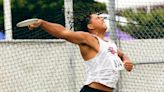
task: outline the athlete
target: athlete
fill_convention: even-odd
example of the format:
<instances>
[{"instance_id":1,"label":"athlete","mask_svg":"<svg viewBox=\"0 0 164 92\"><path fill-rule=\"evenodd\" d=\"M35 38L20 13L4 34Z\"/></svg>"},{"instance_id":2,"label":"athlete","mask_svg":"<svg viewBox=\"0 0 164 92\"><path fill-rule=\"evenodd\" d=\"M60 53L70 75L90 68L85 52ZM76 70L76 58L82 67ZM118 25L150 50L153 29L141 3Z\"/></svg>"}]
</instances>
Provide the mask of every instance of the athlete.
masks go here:
<instances>
[{"instance_id":1,"label":"athlete","mask_svg":"<svg viewBox=\"0 0 164 92\"><path fill-rule=\"evenodd\" d=\"M86 15L84 19L81 21L83 24L82 31L78 31L74 32L67 29L63 26L59 24L53 23L40 19L39 19L37 23L30 25L29 28L31 30L34 28L40 27L52 35L58 38L64 39L68 41L78 45L80 49L81 54L85 62L84 62L86 66L86 71L87 75L86 80L83 87L80 92L112 92L114 88L115 89L119 78L119 74L120 70L126 69L127 71L131 71L133 67L132 61L120 50L119 50L115 44L112 40L104 40L105 30L106 32L107 27L105 24L104 19L98 15L94 13L91 14L87 15Z\"/></svg>"}]
</instances>

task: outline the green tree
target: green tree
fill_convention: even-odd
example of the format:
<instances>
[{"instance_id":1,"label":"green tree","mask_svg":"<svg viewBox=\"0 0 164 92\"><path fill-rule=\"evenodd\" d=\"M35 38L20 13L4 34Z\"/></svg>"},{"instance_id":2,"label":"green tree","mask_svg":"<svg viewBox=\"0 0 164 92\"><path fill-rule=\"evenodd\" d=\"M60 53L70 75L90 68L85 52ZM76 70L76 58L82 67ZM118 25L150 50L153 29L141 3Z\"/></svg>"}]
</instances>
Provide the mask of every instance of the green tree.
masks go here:
<instances>
[{"instance_id":1,"label":"green tree","mask_svg":"<svg viewBox=\"0 0 164 92\"><path fill-rule=\"evenodd\" d=\"M51 36L46 32L39 29L35 29L38 31L28 31L28 29L26 28L19 28L15 27L18 22L26 19L33 18L39 18L47 20L47 21L59 23L63 25L64 25L64 14L63 10L64 2L63 0L18 0L12 0L12 17L14 30L13 31L13 35L14 39L38 39L55 38Z\"/></svg>"},{"instance_id":2,"label":"green tree","mask_svg":"<svg viewBox=\"0 0 164 92\"><path fill-rule=\"evenodd\" d=\"M0 32L3 32L4 28L4 21L3 23L4 19L4 17L3 14L4 16L3 9L3 0L0 0Z\"/></svg>"},{"instance_id":3,"label":"green tree","mask_svg":"<svg viewBox=\"0 0 164 92\"><path fill-rule=\"evenodd\" d=\"M28 29L26 28L19 28L15 27L16 23L23 20L31 18L39 18L44 19L51 22L59 23L63 25L65 25L64 10L64 0L11 0L12 2L12 17L14 30L13 31L13 37L16 39L49 39L54 38L44 31L43 31L40 29L36 29L36 31L28 31ZM80 17L84 15L86 11L87 10L91 12L92 11L106 11L106 7L105 4L103 4L96 2L93 0L73 0L74 2L74 15ZM75 25L76 29L78 26L79 25Z\"/></svg>"},{"instance_id":4,"label":"green tree","mask_svg":"<svg viewBox=\"0 0 164 92\"><path fill-rule=\"evenodd\" d=\"M143 10L141 10L136 13L135 13L131 10L127 10L121 13L121 15L126 17L127 19L128 17L128 21L132 21L132 20L136 22L138 24L130 23L126 26L121 26L119 25L122 30L130 34L134 37L140 39L146 39L159 38L163 38L164 36L164 13L163 15L164 9L162 8L156 8L158 9L154 9L149 13L147 13Z\"/></svg>"}]
</instances>

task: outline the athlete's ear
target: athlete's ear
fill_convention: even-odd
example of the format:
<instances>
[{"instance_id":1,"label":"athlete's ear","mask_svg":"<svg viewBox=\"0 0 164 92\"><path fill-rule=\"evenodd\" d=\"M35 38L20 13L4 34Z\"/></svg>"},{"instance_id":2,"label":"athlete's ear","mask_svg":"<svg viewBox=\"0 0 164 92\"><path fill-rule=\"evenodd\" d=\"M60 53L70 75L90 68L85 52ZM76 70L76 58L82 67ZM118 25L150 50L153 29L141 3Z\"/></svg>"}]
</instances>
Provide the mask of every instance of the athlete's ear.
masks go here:
<instances>
[{"instance_id":1,"label":"athlete's ear","mask_svg":"<svg viewBox=\"0 0 164 92\"><path fill-rule=\"evenodd\" d=\"M88 29L93 30L94 28L95 27L91 24L89 24L87 25Z\"/></svg>"}]
</instances>

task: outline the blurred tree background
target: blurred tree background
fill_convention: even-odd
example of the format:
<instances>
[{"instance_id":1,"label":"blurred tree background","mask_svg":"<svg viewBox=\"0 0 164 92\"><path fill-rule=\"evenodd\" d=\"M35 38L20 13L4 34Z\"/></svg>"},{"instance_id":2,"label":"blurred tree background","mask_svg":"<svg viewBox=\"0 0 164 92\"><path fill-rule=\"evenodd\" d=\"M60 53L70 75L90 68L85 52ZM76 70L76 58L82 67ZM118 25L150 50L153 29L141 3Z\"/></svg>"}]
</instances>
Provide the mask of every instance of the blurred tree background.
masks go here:
<instances>
[{"instance_id":1,"label":"blurred tree background","mask_svg":"<svg viewBox=\"0 0 164 92\"><path fill-rule=\"evenodd\" d=\"M0 32L4 32L4 21L3 23L4 19L4 15L3 17L4 14L3 11L3 0L0 0Z\"/></svg>"},{"instance_id":2,"label":"blurred tree background","mask_svg":"<svg viewBox=\"0 0 164 92\"><path fill-rule=\"evenodd\" d=\"M17 28L15 24L23 20L33 18L38 18L46 20L52 22L60 23L60 24L64 25L64 1L62 0L11 0L12 8L12 18L13 28L13 38L16 39L50 39L54 38L46 32L42 30L39 28L35 29L32 31L30 31L26 28Z\"/></svg>"},{"instance_id":3,"label":"blurred tree background","mask_svg":"<svg viewBox=\"0 0 164 92\"><path fill-rule=\"evenodd\" d=\"M63 25L65 25L64 11L64 0L11 0L12 8L12 13L13 33L13 38L16 39L51 39L55 38L51 36L46 32L44 31L39 28L35 29L32 31L30 31L26 28L18 28L16 27L16 23L23 20L31 18L39 18L52 22L59 23ZM135 38L140 39L160 38L164 38L164 11L163 7L158 7L160 8L154 8L153 10L152 8L150 12L145 12L145 10L137 10L137 12L134 12L134 11L130 9L119 12L119 16L122 16L128 19L129 23L125 26L119 25L119 23L117 23L117 27L118 27L123 31L129 34ZM76 23L76 20L80 19L88 12L107 12L105 4L96 2L93 0L73 0L74 7L75 29L77 29L81 26L77 25L80 23ZM3 6L3 0L0 0L0 31L4 31L4 25Z\"/></svg>"},{"instance_id":4,"label":"blurred tree background","mask_svg":"<svg viewBox=\"0 0 164 92\"><path fill-rule=\"evenodd\" d=\"M164 36L164 9L161 7L157 8L155 8L150 11L151 12L146 12L145 10L141 9L142 10L137 10L137 12L135 12L132 10L126 10L121 12L120 15L121 16L123 16L127 18L130 23L127 24L127 26L124 26L118 25L122 31L129 33L129 34L135 38L140 39L146 39L163 38Z\"/></svg>"},{"instance_id":5,"label":"blurred tree background","mask_svg":"<svg viewBox=\"0 0 164 92\"><path fill-rule=\"evenodd\" d=\"M35 29L32 31L30 31L26 28L16 28L15 25L20 21L31 18L38 18L46 20L50 22L53 22L61 24L64 26L65 25L64 10L64 0L11 0L12 2L12 17L14 30L13 31L13 38L16 39L51 39L55 38L51 36L46 32L44 31L39 28ZM95 11L99 10L104 11L106 10L106 8L105 4L100 3L96 2L93 0L74 0L74 14L79 17L82 16L86 12L83 10ZM82 15L78 15L79 13L77 12L83 13ZM74 25L77 26L79 25Z\"/></svg>"}]
</instances>

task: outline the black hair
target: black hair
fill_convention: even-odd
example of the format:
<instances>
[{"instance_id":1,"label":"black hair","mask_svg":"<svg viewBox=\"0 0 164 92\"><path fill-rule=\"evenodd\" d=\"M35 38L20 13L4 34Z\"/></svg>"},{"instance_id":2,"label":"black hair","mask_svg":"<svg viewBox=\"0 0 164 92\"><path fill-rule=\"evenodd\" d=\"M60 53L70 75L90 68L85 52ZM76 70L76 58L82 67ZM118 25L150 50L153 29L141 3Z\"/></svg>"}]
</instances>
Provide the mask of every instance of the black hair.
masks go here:
<instances>
[{"instance_id":1,"label":"black hair","mask_svg":"<svg viewBox=\"0 0 164 92\"><path fill-rule=\"evenodd\" d=\"M94 12L86 12L88 13L83 14L85 13L81 14L83 15L77 14L79 16L74 15L77 17L74 17L74 21L75 25L74 23L75 27L75 31L80 31L89 32L87 25L88 25L91 19L91 15L93 14L97 14Z\"/></svg>"}]
</instances>

